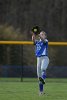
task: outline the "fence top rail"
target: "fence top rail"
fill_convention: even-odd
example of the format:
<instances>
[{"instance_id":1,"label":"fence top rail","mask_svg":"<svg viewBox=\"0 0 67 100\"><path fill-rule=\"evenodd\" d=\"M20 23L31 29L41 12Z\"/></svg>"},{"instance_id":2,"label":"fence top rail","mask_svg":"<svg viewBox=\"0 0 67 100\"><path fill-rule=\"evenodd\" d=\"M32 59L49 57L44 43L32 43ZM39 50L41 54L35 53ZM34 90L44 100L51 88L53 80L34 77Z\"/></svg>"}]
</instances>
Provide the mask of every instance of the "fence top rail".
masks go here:
<instances>
[{"instance_id":1,"label":"fence top rail","mask_svg":"<svg viewBox=\"0 0 67 100\"><path fill-rule=\"evenodd\" d=\"M10 45L32 45L34 43L31 41L0 41L0 45L5 45L3 44ZM67 46L67 42L50 42L47 44L54 46Z\"/></svg>"}]
</instances>

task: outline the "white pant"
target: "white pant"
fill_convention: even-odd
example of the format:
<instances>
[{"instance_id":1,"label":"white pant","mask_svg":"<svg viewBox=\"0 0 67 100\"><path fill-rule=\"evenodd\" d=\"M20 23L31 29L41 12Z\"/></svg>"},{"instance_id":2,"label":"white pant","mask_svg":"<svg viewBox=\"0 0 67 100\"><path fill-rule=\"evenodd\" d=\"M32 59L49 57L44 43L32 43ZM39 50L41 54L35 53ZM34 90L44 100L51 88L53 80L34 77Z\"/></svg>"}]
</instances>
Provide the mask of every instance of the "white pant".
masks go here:
<instances>
[{"instance_id":1,"label":"white pant","mask_svg":"<svg viewBox=\"0 0 67 100\"><path fill-rule=\"evenodd\" d=\"M37 57L37 76L40 77L41 77L42 71L47 69L49 62L49 58L47 56L43 56L41 57Z\"/></svg>"}]
</instances>

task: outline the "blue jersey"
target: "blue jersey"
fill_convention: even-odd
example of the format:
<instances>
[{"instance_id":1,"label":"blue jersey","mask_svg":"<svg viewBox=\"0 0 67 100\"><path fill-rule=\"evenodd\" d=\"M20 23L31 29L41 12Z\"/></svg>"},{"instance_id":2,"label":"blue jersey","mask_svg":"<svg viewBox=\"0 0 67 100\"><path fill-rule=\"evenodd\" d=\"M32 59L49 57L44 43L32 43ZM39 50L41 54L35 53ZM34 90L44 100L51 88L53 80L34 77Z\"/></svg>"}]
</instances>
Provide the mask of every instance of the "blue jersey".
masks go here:
<instances>
[{"instance_id":1,"label":"blue jersey","mask_svg":"<svg viewBox=\"0 0 67 100\"><path fill-rule=\"evenodd\" d=\"M46 56L48 56L48 40L46 39L44 43L42 40L38 40L40 41L37 40L35 43L35 53L37 57Z\"/></svg>"}]
</instances>

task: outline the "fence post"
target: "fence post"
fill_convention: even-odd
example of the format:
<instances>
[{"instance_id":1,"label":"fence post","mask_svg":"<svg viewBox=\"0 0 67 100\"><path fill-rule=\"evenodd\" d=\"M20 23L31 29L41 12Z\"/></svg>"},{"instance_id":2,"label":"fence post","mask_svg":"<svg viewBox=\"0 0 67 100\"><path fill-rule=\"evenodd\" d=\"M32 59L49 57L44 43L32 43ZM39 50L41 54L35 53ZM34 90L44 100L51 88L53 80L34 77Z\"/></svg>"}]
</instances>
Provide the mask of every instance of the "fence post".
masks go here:
<instances>
[{"instance_id":1,"label":"fence post","mask_svg":"<svg viewBox=\"0 0 67 100\"><path fill-rule=\"evenodd\" d=\"M20 45L20 61L21 65L20 63L21 67L21 82L23 82L23 45Z\"/></svg>"}]
</instances>

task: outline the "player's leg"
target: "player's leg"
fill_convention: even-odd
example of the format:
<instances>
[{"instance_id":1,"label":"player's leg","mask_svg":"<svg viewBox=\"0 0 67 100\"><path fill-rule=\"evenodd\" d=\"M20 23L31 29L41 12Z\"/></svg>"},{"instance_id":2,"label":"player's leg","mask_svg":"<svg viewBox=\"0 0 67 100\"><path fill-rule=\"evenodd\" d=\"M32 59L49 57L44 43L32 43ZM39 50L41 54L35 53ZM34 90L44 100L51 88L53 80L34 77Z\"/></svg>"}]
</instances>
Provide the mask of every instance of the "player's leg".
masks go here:
<instances>
[{"instance_id":1,"label":"player's leg","mask_svg":"<svg viewBox=\"0 0 67 100\"><path fill-rule=\"evenodd\" d=\"M42 58L41 63L41 75L40 80L44 85L45 83L45 81L44 81L46 78L46 70L48 66L49 62L49 58L45 56L44 57L40 57Z\"/></svg>"},{"instance_id":2,"label":"player's leg","mask_svg":"<svg viewBox=\"0 0 67 100\"><path fill-rule=\"evenodd\" d=\"M46 70L48 66L49 62L49 58L45 56L46 57L42 57L41 68L41 81L43 84L44 85L45 84L46 74Z\"/></svg>"},{"instance_id":3,"label":"player's leg","mask_svg":"<svg viewBox=\"0 0 67 100\"><path fill-rule=\"evenodd\" d=\"M39 84L39 93L40 95L43 91L43 84L39 79L41 76L41 58L39 57L37 57L37 73Z\"/></svg>"},{"instance_id":4,"label":"player's leg","mask_svg":"<svg viewBox=\"0 0 67 100\"><path fill-rule=\"evenodd\" d=\"M42 61L41 68L41 75L42 79L44 79L45 81L46 77L46 70L48 66L49 62L49 58L46 56L44 57L42 57Z\"/></svg>"},{"instance_id":5,"label":"player's leg","mask_svg":"<svg viewBox=\"0 0 67 100\"><path fill-rule=\"evenodd\" d=\"M41 61L40 57L37 57L37 75L39 80L39 77L41 77Z\"/></svg>"}]
</instances>

